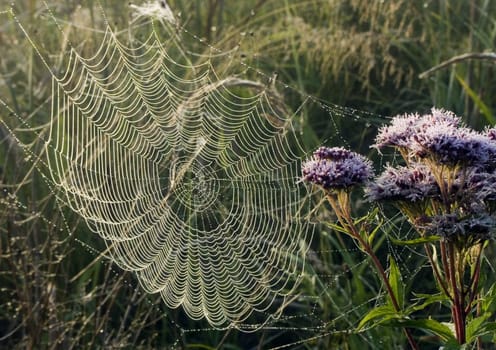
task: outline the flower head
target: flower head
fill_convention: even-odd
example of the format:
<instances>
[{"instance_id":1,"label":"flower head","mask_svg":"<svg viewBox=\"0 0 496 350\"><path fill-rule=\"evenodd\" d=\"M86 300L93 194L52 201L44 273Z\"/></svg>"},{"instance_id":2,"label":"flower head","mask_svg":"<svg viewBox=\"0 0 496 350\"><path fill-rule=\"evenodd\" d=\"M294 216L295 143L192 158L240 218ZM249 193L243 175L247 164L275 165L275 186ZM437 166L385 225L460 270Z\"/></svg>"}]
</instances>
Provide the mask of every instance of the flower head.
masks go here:
<instances>
[{"instance_id":1,"label":"flower head","mask_svg":"<svg viewBox=\"0 0 496 350\"><path fill-rule=\"evenodd\" d=\"M440 236L449 241L462 241L475 243L481 240L485 240L489 238L495 226L495 219L488 215L472 216L461 218L454 214L446 214L431 217L428 223L423 228L427 234Z\"/></svg>"},{"instance_id":2,"label":"flower head","mask_svg":"<svg viewBox=\"0 0 496 350\"><path fill-rule=\"evenodd\" d=\"M389 166L384 171L376 180L368 185L366 191L368 197L370 201L389 200L394 200L410 202L416 202L424 199L428 197L439 196L439 189L434 178L426 166L419 164L413 164L408 167L400 167L396 168Z\"/></svg>"},{"instance_id":3,"label":"flower head","mask_svg":"<svg viewBox=\"0 0 496 350\"><path fill-rule=\"evenodd\" d=\"M421 128L425 126L437 125L441 124L450 125L454 127L459 127L461 124L461 118L454 114L453 112L444 110L445 109L432 108L430 114L423 115L417 128L423 129Z\"/></svg>"},{"instance_id":4,"label":"flower head","mask_svg":"<svg viewBox=\"0 0 496 350\"><path fill-rule=\"evenodd\" d=\"M496 143L493 142L486 136L464 127L457 127L448 123L439 123L441 124L427 126L421 130L417 131L414 136L414 142L412 144L412 150L414 154L422 158L429 157L434 159L441 164L448 164L453 165L458 164L473 165L482 167L493 161L496 154Z\"/></svg>"},{"instance_id":5,"label":"flower head","mask_svg":"<svg viewBox=\"0 0 496 350\"><path fill-rule=\"evenodd\" d=\"M487 203L488 202L496 202L496 173L483 171L477 168L470 172L465 181L465 188L463 192L468 193L466 192L476 194L473 196L477 200Z\"/></svg>"},{"instance_id":6,"label":"flower head","mask_svg":"<svg viewBox=\"0 0 496 350\"><path fill-rule=\"evenodd\" d=\"M378 149L388 146L409 148L411 138L415 127L420 119L420 115L416 114L404 114L406 115L397 116L393 118L390 125L384 126L379 129L379 133L376 137L374 147Z\"/></svg>"},{"instance_id":7,"label":"flower head","mask_svg":"<svg viewBox=\"0 0 496 350\"><path fill-rule=\"evenodd\" d=\"M303 180L320 186L325 189L342 189L365 183L372 175L372 167L371 162L364 157L354 152L338 147L331 148L325 147L321 147L315 151L312 158L304 162L302 166L302 170Z\"/></svg>"},{"instance_id":8,"label":"flower head","mask_svg":"<svg viewBox=\"0 0 496 350\"><path fill-rule=\"evenodd\" d=\"M375 141L374 147L379 149L388 146L403 148L411 148L413 139L417 132L421 132L430 126L445 125L456 127L460 126L461 120L454 113L440 109L432 108L430 114L421 115L417 114L410 114L400 115L393 118L390 125L385 126L380 129Z\"/></svg>"},{"instance_id":9,"label":"flower head","mask_svg":"<svg viewBox=\"0 0 496 350\"><path fill-rule=\"evenodd\" d=\"M327 147L319 147L312 155L317 159L323 160L324 159L336 161L342 161L348 159L350 159L356 155L356 153L350 151L342 147L333 147L331 148Z\"/></svg>"}]
</instances>

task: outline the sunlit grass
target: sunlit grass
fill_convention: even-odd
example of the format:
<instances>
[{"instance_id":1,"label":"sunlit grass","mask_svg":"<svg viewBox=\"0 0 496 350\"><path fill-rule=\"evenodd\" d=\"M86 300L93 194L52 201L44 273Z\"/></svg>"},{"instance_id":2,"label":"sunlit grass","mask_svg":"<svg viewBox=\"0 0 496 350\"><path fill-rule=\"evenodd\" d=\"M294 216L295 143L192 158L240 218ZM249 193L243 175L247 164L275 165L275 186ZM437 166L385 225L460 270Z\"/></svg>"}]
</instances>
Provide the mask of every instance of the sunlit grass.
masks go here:
<instances>
[{"instance_id":1,"label":"sunlit grass","mask_svg":"<svg viewBox=\"0 0 496 350\"><path fill-rule=\"evenodd\" d=\"M62 75L70 47L89 57L98 46L105 17L125 36L131 10L125 1L47 1L25 0L15 2L14 13L49 64L44 64L10 13L8 1L0 2L0 97L11 109L0 107L0 292L0 346L23 348L53 347L84 348L119 346L136 348L163 347L173 345L186 348L267 348L294 343L296 347L314 349L327 347L384 349L402 346L402 336L390 330L376 330L354 335L353 329L382 292L377 278L351 242L322 226L310 246L311 256L301 286L302 299L288 306L306 316L285 320L275 329L262 330L245 338L237 332L208 330L208 324L191 322L178 310L165 310L158 297L143 295L131 275L115 269L107 258L98 256L107 248L75 215L59 206L53 191L41 177L46 165L33 158L44 156L43 139L50 116L51 71ZM496 83L493 63L486 61L462 61L420 79L419 74L458 54L494 50L496 3L489 1L424 2L401 0L382 2L324 0L244 1L212 1L177 0L168 2L180 22L193 36L180 32L180 39L197 52L210 53L212 49L196 38L204 39L223 53L236 49L234 59L218 59L228 69L234 60L254 68L245 73L253 79L264 83L274 72L278 73L276 88L285 95L289 106L297 109L306 93L325 101L376 113L380 117L415 110L427 110L433 105L450 109L464 116L466 121L477 128L494 121ZM310 105L302 110L298 124L309 147L334 137L335 131L356 149L363 149L375 132L377 121L329 117L329 111ZM410 252L412 271L420 271L424 259ZM385 259L390 247L384 238L378 241L376 248ZM333 220L328 208L324 206L319 213L321 218ZM390 340L382 344L374 341L386 334ZM284 92L285 83L300 93Z\"/></svg>"}]
</instances>

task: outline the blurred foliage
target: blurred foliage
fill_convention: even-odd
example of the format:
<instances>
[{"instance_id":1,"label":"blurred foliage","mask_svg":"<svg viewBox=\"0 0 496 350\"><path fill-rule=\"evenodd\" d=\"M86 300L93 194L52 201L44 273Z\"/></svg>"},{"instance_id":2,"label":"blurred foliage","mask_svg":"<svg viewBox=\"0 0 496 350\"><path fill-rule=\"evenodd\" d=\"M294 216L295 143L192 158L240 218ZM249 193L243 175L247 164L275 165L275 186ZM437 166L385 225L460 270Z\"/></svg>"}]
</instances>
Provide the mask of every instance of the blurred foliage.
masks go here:
<instances>
[{"instance_id":1,"label":"blurred foliage","mask_svg":"<svg viewBox=\"0 0 496 350\"><path fill-rule=\"evenodd\" d=\"M298 298L288 308L289 313L302 316L282 320L277 327L264 329L252 334L241 334L235 330L214 331L205 324L191 322L178 310L165 310L158 297L143 295L130 274L113 270L111 262L100 256L106 245L66 209L59 207L55 193L43 176L46 172L43 139L50 116L51 72L63 75L68 51L72 45L82 56L89 56L98 47L104 20L102 9L110 25L125 35L134 11L129 3L115 0L57 1L18 0L13 4L16 20L9 13L10 1L0 0L0 97L10 107L0 106L0 307L0 348L163 348L171 346L190 349L259 349L294 343L291 348L394 349L406 345L401 333L385 329L374 329L358 334L351 332L381 293L380 284L362 256L349 241L323 227L311 243L306 270L300 289L305 298ZM287 103L294 109L303 104L307 93L315 99L372 113L366 118L340 118L333 115L336 110L323 108L317 104L304 104L298 122L306 147L313 147L335 136L336 132L356 150L369 153L368 145L384 115L426 110L433 106L449 109L463 116L468 123L479 129L495 120L495 63L487 60L465 60L438 70L421 80L419 74L456 55L494 50L496 39L496 2L488 0L423 1L305 0L169 0L179 25L194 35L179 35L185 46L196 52L197 63L212 55L212 48L206 42L252 68L244 73L255 80L267 80L274 72L278 73L276 88L284 94ZM400 251L400 268L428 282L430 277L422 268L424 260L413 251ZM15 20L21 21L47 62L42 62ZM384 236L375 243L384 260L391 249ZM218 70L228 69L234 60L221 55ZM329 208L322 207L317 214L323 221L332 219ZM424 336L423 348L437 348L435 340ZM412 281L405 281L408 294ZM378 339L388 339L382 345Z\"/></svg>"}]
</instances>

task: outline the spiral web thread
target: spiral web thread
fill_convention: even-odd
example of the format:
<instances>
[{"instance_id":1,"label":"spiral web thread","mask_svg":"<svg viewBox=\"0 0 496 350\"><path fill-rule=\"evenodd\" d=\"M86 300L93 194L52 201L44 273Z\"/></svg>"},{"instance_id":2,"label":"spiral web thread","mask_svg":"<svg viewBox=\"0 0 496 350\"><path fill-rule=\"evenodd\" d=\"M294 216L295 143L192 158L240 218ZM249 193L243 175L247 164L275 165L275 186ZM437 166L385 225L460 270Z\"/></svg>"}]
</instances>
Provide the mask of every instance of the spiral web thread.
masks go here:
<instances>
[{"instance_id":1,"label":"spiral web thread","mask_svg":"<svg viewBox=\"0 0 496 350\"><path fill-rule=\"evenodd\" d=\"M54 182L63 190L65 202L85 219L92 230L104 238L114 261L123 269L134 271L142 287L149 293L160 293L167 306L174 308L181 306L192 319L206 318L214 327L240 323L255 311L276 315L282 299L293 291L300 273L303 253L301 243L313 229L304 218L306 208L304 190L297 182L300 170L301 151L291 126L291 121L276 92L259 83L234 77L218 78L210 60L196 66L182 64L171 58L154 33L138 47L126 46L108 29L96 55L87 59L72 50L65 76L53 78L51 128L49 142L54 151L48 161Z\"/></svg>"}]
</instances>

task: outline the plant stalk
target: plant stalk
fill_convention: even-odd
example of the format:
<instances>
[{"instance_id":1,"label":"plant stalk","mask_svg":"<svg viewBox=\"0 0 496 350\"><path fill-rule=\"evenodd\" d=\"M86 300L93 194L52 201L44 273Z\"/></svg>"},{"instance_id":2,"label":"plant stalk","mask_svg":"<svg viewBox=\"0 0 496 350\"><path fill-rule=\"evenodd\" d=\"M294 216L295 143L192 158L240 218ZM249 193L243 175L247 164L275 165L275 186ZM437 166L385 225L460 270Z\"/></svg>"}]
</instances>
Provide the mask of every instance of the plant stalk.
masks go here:
<instances>
[{"instance_id":1,"label":"plant stalk","mask_svg":"<svg viewBox=\"0 0 496 350\"><path fill-rule=\"evenodd\" d=\"M453 298L454 302L452 308L452 315L455 326L456 336L457 340L459 344L466 344L466 338L465 329L466 317L463 296L463 285L458 286L456 275L456 261L454 245L451 241L448 245L448 251L447 249L449 265L448 266L448 272L450 276L451 284L453 291Z\"/></svg>"},{"instance_id":2,"label":"plant stalk","mask_svg":"<svg viewBox=\"0 0 496 350\"><path fill-rule=\"evenodd\" d=\"M372 248L371 245L362 238L359 231L355 225L351 216L351 208L349 202L348 193L341 192L335 197L331 194L326 195L328 200L336 214L340 223L343 228L347 229L351 236L359 242L359 244L365 253L370 257L386 288L391 300L394 310L400 313L401 309L392 288L384 268ZM405 334L412 349L420 350L408 328L403 328ZM345 198L340 198L340 194L347 197ZM341 204L346 206L341 208Z\"/></svg>"},{"instance_id":3,"label":"plant stalk","mask_svg":"<svg viewBox=\"0 0 496 350\"><path fill-rule=\"evenodd\" d=\"M453 300L451 294L449 293L449 289L445 282L445 281L442 277L441 273L439 270L438 266L435 264L431 249L430 248L428 243L427 242L424 246L425 251L429 261L434 273L434 276L442 290L445 295L453 302Z\"/></svg>"}]
</instances>

